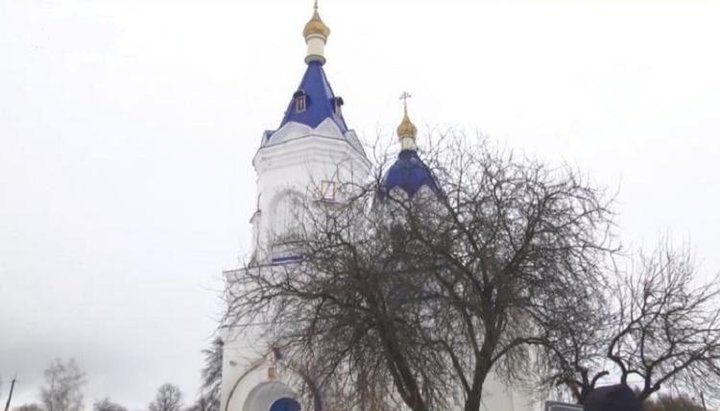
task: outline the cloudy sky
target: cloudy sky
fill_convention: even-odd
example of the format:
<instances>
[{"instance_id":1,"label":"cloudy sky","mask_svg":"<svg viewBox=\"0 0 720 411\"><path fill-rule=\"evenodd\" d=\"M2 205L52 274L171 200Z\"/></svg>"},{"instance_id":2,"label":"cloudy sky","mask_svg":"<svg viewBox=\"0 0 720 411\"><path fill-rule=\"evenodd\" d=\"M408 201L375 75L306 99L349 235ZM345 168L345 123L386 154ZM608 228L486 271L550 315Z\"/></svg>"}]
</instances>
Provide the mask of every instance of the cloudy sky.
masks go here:
<instances>
[{"instance_id":1,"label":"cloudy sky","mask_svg":"<svg viewBox=\"0 0 720 411\"><path fill-rule=\"evenodd\" d=\"M0 0L0 376L6 382L0 390L4 402L10 377L19 376L14 404L36 401L43 370L54 357L75 358L88 373L87 401L109 396L135 410L143 409L163 382L179 383L188 398L195 395L201 363L200 350L209 344L220 310L217 298L222 270L232 268L249 252L249 219L254 203L254 172L250 163L263 130L276 128L304 70L302 28L312 12L312 1L177 0ZM547 1L379 1L321 0L321 14L331 29L325 69L337 94L344 97L346 121L363 139L388 138L401 117L400 92L411 91L410 112L421 131L433 128L485 133L506 146L555 164L569 163L589 173L597 183L618 191L619 232L626 247L652 246L658 236L668 232L678 241L691 241L704 273L720 269L720 163L720 3L667 1L595 2Z\"/></svg>"}]
</instances>

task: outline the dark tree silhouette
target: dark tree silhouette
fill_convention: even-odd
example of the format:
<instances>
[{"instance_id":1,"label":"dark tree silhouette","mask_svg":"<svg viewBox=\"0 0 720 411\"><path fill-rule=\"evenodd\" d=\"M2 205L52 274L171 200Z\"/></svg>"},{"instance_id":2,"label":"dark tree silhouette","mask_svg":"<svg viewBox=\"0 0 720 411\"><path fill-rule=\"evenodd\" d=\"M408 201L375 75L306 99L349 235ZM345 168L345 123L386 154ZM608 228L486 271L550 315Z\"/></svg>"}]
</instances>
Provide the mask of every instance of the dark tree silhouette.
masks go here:
<instances>
[{"instance_id":1,"label":"dark tree silhouette","mask_svg":"<svg viewBox=\"0 0 720 411\"><path fill-rule=\"evenodd\" d=\"M269 324L266 336L276 347L326 385L339 380L349 405L367 404L368 398L379 398L389 403L403 403L414 411L441 409L457 403L467 411L480 410L483 385L492 370L507 379L522 380L532 356L527 345L549 340L549 335L564 332L564 321L580 321L596 296L613 215L602 191L589 184L568 168L555 168L490 147L485 141L467 145L462 138L447 137L422 154L443 192L438 198L423 190L410 200L403 192L382 193L386 200L380 202L383 164L378 165L374 182L364 187L341 187L341 202L307 201L299 231L280 240L303 255L303 263L278 267L251 266L240 272L228 288L229 318L238 328L254 323Z\"/></svg>"},{"instance_id":2,"label":"dark tree silhouette","mask_svg":"<svg viewBox=\"0 0 720 411\"><path fill-rule=\"evenodd\" d=\"M702 285L696 286L696 267L688 251L677 251L663 244L652 255L641 258L641 270L639 274L623 276L614 289L615 301L618 307L617 318L607 349L607 356L620 371L622 383L627 383L633 378L641 381L639 397L645 399L665 385L697 391L716 391L720 384L720 281L716 278Z\"/></svg>"},{"instance_id":3,"label":"dark tree silhouette","mask_svg":"<svg viewBox=\"0 0 720 411\"><path fill-rule=\"evenodd\" d=\"M220 393L222 378L223 342L221 338L217 337L213 339L210 347L203 350L204 362L204 366L201 372L201 385L198 397L193 407L200 411L218 411L220 408Z\"/></svg>"},{"instance_id":4,"label":"dark tree silhouette","mask_svg":"<svg viewBox=\"0 0 720 411\"><path fill-rule=\"evenodd\" d=\"M720 384L720 281L717 277L703 283L699 283L696 267L688 249L674 249L663 240L651 255L642 255L626 269L620 270L613 276L609 276L603 304L596 307L596 315L591 328L582 323L568 324L567 338L557 338L546 346L549 361L556 368L549 374L572 387L580 403L600 379L620 377L618 382L638 387L638 397L643 400L664 387L690 392L705 392L710 396L717 397Z\"/></svg>"},{"instance_id":5,"label":"dark tree silhouette","mask_svg":"<svg viewBox=\"0 0 720 411\"><path fill-rule=\"evenodd\" d=\"M41 398L45 411L81 411L83 408L83 398L82 387L86 382L85 375L73 358L66 362L56 358L44 372L45 380L45 384L41 389Z\"/></svg>"},{"instance_id":6,"label":"dark tree silhouette","mask_svg":"<svg viewBox=\"0 0 720 411\"><path fill-rule=\"evenodd\" d=\"M104 398L104 399L97 401L93 404L93 411L127 411L127 409L121 405L118 404L112 401L108 398Z\"/></svg>"},{"instance_id":7,"label":"dark tree silhouette","mask_svg":"<svg viewBox=\"0 0 720 411\"><path fill-rule=\"evenodd\" d=\"M179 388L175 385L167 383L159 387L159 388L154 401L149 404L149 411L180 411L182 404L182 394Z\"/></svg>"}]
</instances>

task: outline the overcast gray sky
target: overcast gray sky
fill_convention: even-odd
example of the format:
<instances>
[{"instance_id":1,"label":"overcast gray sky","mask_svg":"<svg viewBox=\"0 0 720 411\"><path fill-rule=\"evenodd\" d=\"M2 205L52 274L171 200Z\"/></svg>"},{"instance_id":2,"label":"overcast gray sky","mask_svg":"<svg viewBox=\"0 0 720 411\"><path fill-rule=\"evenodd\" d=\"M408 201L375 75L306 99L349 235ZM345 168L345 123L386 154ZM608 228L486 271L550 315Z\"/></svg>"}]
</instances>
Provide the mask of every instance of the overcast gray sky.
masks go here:
<instances>
[{"instance_id":1,"label":"overcast gray sky","mask_svg":"<svg viewBox=\"0 0 720 411\"><path fill-rule=\"evenodd\" d=\"M304 70L305 45L300 33L312 10L312 1L128 0L0 0L0 377L6 381L18 372L16 405L37 400L43 370L53 357L75 357L88 374L87 400L108 396L134 409L144 408L162 382L178 383L189 398L195 395L201 363L200 349L208 345L220 310L216 298L223 269L233 268L249 250L249 220L255 201L255 178L250 162L263 130L276 128ZM618 189L619 231L626 246L650 246L667 230L678 240L690 240L706 273L720 269L718 203L720 199L720 2L643 1L629 2L512 1L508 2L321 0L321 15L331 28L325 69L336 93L344 97L346 121L363 139L396 138L391 134L401 117L400 92L411 91L410 114L420 129L454 127L473 136L478 130L510 147L557 164L565 161L587 171L598 183Z\"/></svg>"}]
</instances>

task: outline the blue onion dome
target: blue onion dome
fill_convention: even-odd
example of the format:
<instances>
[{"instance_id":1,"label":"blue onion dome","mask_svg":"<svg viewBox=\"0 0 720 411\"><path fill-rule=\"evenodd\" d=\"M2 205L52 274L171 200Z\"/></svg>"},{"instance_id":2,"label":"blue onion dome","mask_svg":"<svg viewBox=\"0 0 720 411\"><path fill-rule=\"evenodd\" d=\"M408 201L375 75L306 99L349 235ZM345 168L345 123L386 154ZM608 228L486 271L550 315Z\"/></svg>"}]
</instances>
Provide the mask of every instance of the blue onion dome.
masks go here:
<instances>
[{"instance_id":1,"label":"blue onion dome","mask_svg":"<svg viewBox=\"0 0 720 411\"><path fill-rule=\"evenodd\" d=\"M405 104L405 111L403 120L396 130L401 144L401 150L396 160L386 173L382 181L379 195L381 200L384 200L396 188L402 189L411 199L422 187L427 187L437 195L442 193L431 171L418 155L415 140L417 133L417 129L409 118L407 111L407 104ZM406 93L402 96L406 98L410 96Z\"/></svg>"},{"instance_id":2,"label":"blue onion dome","mask_svg":"<svg viewBox=\"0 0 720 411\"><path fill-rule=\"evenodd\" d=\"M413 197L422 187L426 186L436 194L440 194L440 190L435 179L429 169L419 157L416 150L405 149L400 152L397 159L394 163L388 170L383 179L380 191L380 198L385 199L393 189L399 188L405 191L409 197Z\"/></svg>"}]
</instances>

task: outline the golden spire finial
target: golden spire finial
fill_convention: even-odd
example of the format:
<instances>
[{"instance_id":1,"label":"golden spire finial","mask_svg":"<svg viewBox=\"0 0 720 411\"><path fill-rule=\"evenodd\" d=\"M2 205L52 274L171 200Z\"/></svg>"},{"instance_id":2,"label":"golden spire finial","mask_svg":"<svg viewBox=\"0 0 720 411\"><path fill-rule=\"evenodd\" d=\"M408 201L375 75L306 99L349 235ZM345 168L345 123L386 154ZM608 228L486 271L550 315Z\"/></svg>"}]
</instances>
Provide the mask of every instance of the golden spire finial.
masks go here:
<instances>
[{"instance_id":1,"label":"golden spire finial","mask_svg":"<svg viewBox=\"0 0 720 411\"><path fill-rule=\"evenodd\" d=\"M303 34L306 39L312 35L319 35L327 39L330 33L329 27L324 23L320 17L318 10L318 2L319 1L315 0L314 5L314 12L312 18L308 21L303 30Z\"/></svg>"},{"instance_id":2,"label":"golden spire finial","mask_svg":"<svg viewBox=\"0 0 720 411\"><path fill-rule=\"evenodd\" d=\"M413 97L405 90L400 97L401 100L403 100L404 110L404 115L403 119L401 123L397 129L397 134L400 139L409 138L415 140L417 133L417 129L410 119L408 115L407 106L407 98Z\"/></svg>"}]
</instances>

